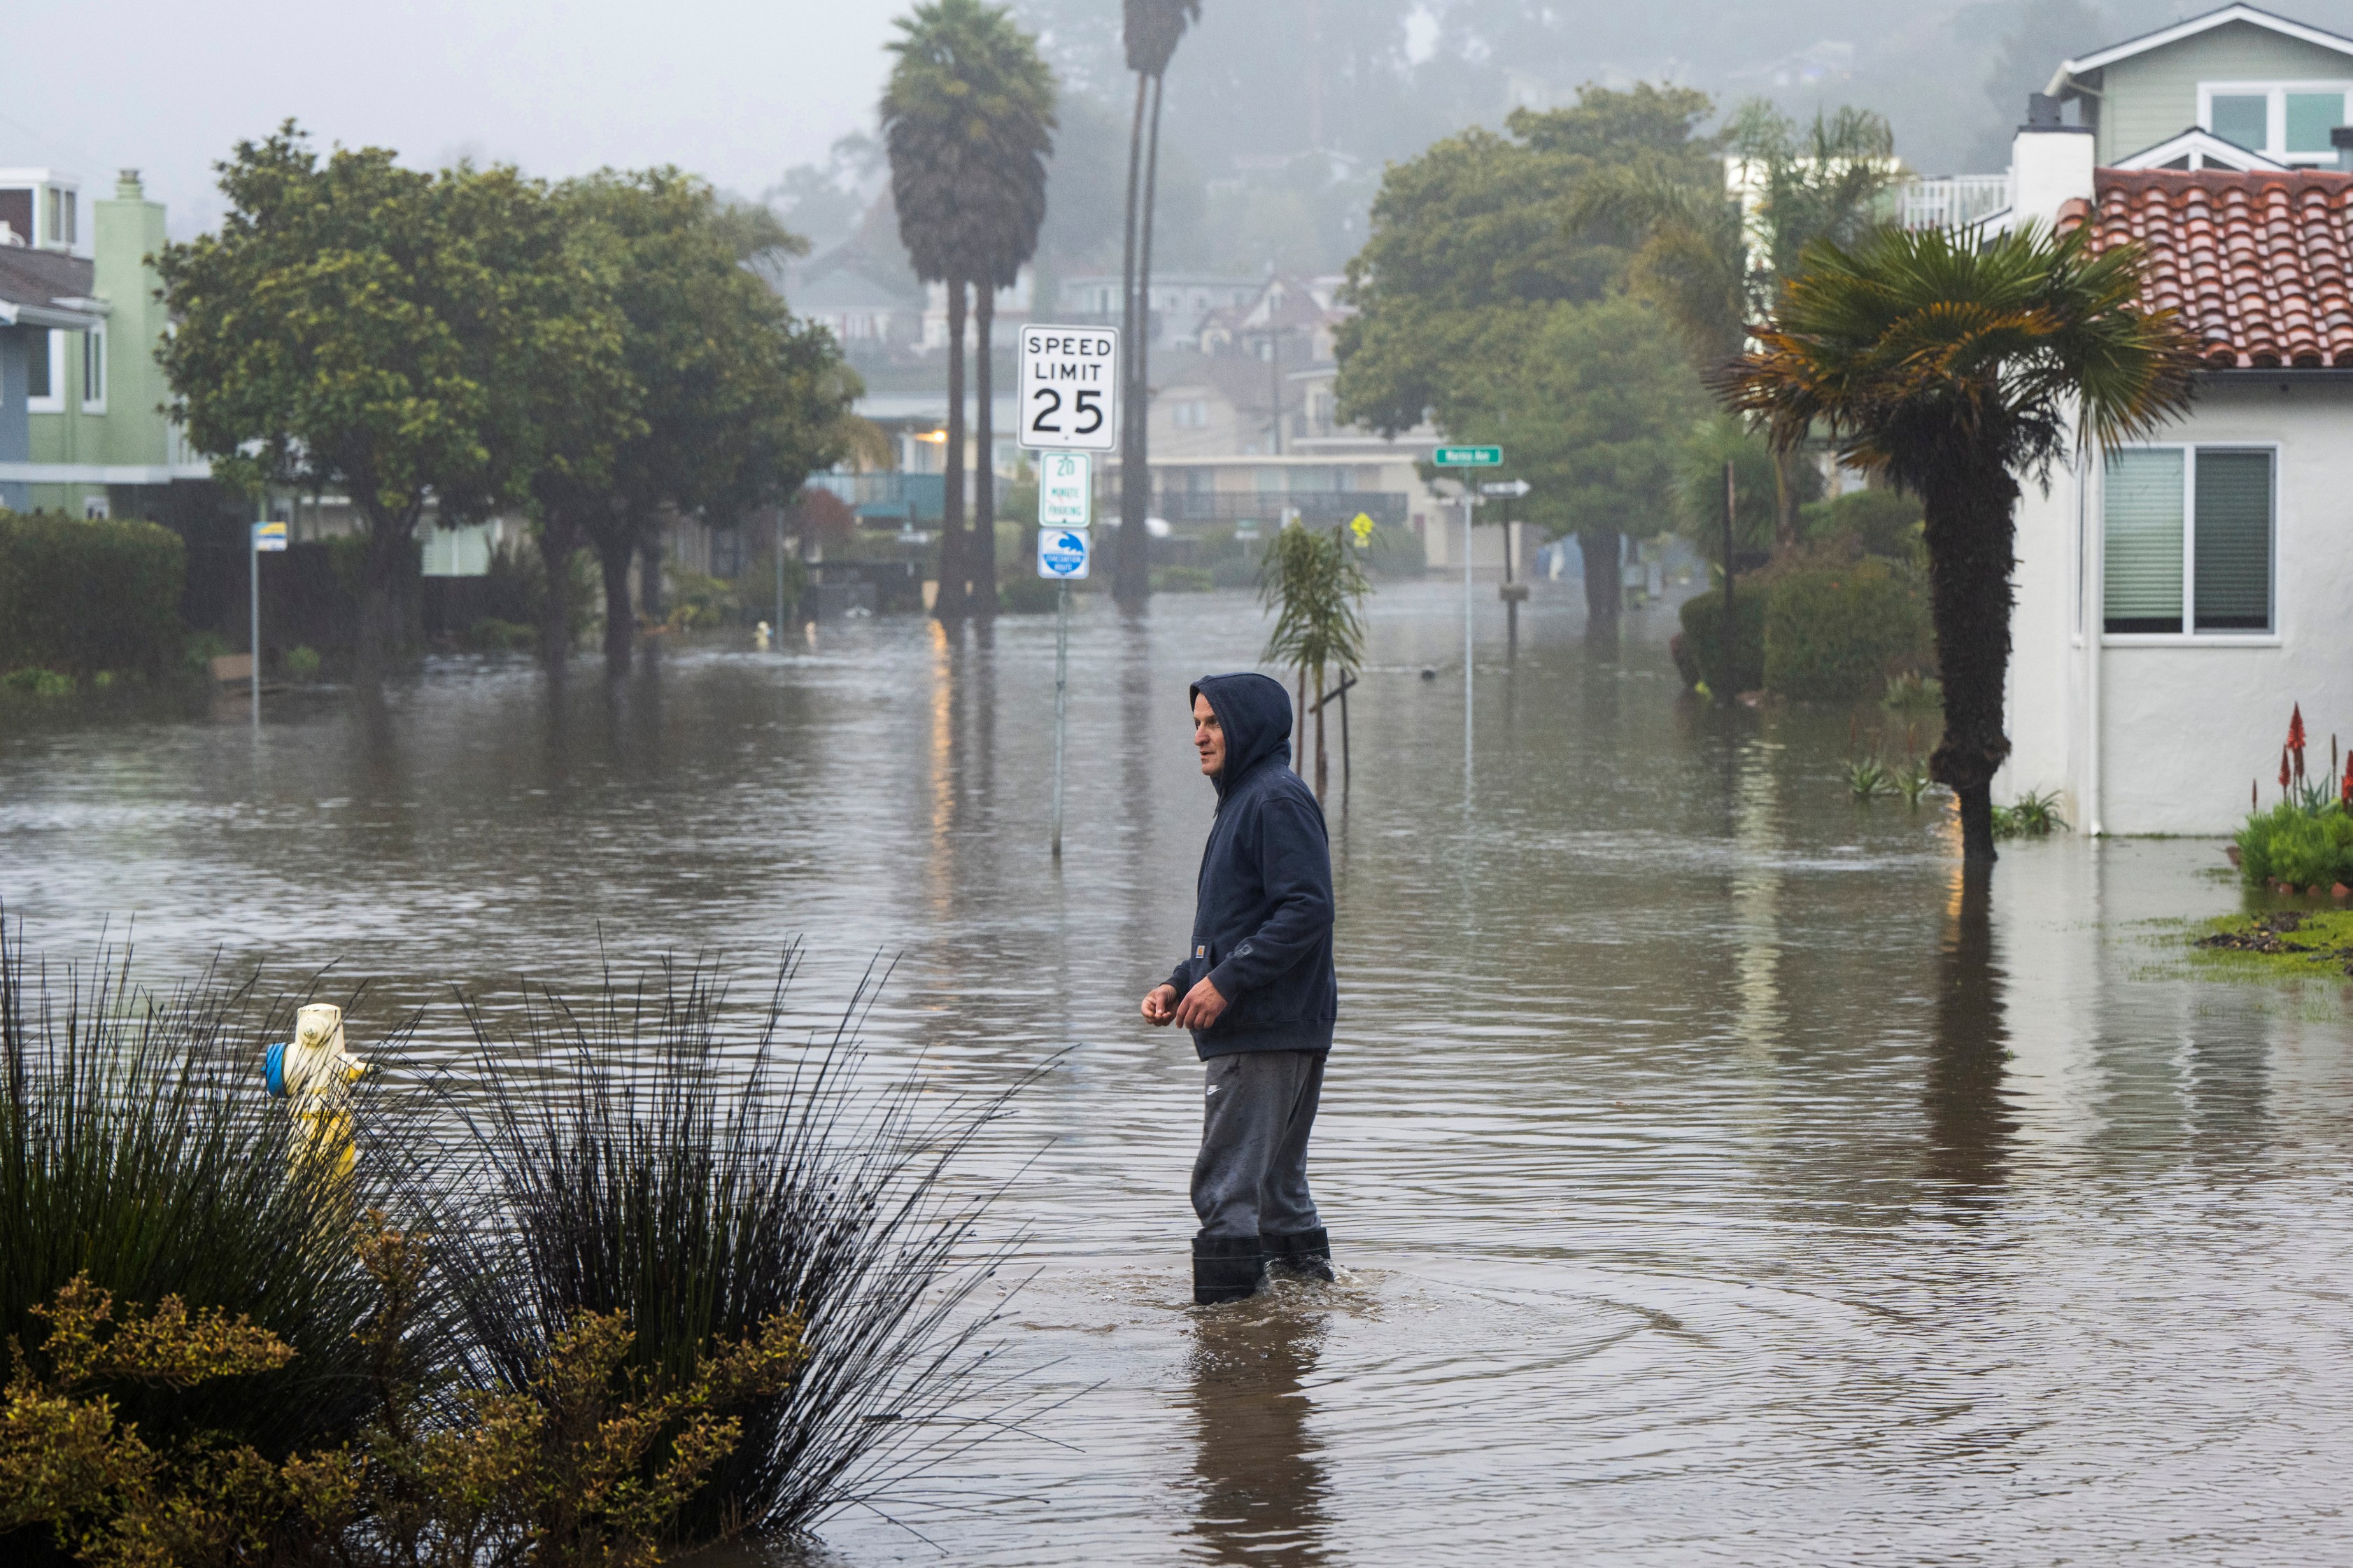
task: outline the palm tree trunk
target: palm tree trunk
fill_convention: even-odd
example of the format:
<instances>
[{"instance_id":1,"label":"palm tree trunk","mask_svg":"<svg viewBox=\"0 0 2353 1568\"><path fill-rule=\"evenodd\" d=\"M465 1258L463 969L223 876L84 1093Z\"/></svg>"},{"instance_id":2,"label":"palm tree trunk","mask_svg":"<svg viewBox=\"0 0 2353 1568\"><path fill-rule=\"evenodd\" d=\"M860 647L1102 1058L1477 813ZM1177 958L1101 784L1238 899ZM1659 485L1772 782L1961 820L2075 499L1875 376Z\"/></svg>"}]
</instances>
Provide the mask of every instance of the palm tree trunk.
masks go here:
<instances>
[{"instance_id":1,"label":"palm tree trunk","mask_svg":"<svg viewBox=\"0 0 2353 1568\"><path fill-rule=\"evenodd\" d=\"M972 614L992 618L997 609L995 522L993 406L993 357L994 286L985 279L976 285L976 478L974 524L967 557L968 605Z\"/></svg>"},{"instance_id":2,"label":"palm tree trunk","mask_svg":"<svg viewBox=\"0 0 2353 1568\"><path fill-rule=\"evenodd\" d=\"M1930 762L1930 773L1955 792L1961 819L1964 861L1990 863L1997 858L1992 831L1990 789L1992 779L2010 752L2003 714L2011 607L2016 481L1999 465L1956 473L1924 497L1933 621L1944 696L1945 729Z\"/></svg>"},{"instance_id":3,"label":"palm tree trunk","mask_svg":"<svg viewBox=\"0 0 2353 1568\"><path fill-rule=\"evenodd\" d=\"M1325 793L1328 771L1328 761L1325 741L1325 709L1324 700L1326 670L1320 665L1315 671L1314 686L1317 700L1314 710L1315 756L1314 789L1319 801Z\"/></svg>"},{"instance_id":4,"label":"palm tree trunk","mask_svg":"<svg viewBox=\"0 0 2353 1568\"><path fill-rule=\"evenodd\" d=\"M941 621L954 623L968 614L964 586L966 575L965 526L965 332L966 322L965 282L961 278L947 280L948 353L948 417L944 460L945 469L938 591L934 612Z\"/></svg>"},{"instance_id":5,"label":"palm tree trunk","mask_svg":"<svg viewBox=\"0 0 2353 1568\"><path fill-rule=\"evenodd\" d=\"M1145 340L1149 334L1149 247L1153 174L1155 170L1160 79L1139 75L1129 170L1127 258L1122 343L1126 357L1122 391L1121 468L1121 525L1113 574L1114 596L1124 606L1142 606L1149 595L1149 544L1145 521L1150 500L1146 447L1147 414L1142 394ZM1146 86L1152 87L1150 153L1144 158ZM1139 188L1139 162L1145 174Z\"/></svg>"},{"instance_id":6,"label":"palm tree trunk","mask_svg":"<svg viewBox=\"0 0 2353 1568\"><path fill-rule=\"evenodd\" d=\"M1303 664L1297 669L1297 719L1293 741L1293 772L1304 775L1305 772L1306 721L1306 700L1308 668Z\"/></svg>"}]
</instances>

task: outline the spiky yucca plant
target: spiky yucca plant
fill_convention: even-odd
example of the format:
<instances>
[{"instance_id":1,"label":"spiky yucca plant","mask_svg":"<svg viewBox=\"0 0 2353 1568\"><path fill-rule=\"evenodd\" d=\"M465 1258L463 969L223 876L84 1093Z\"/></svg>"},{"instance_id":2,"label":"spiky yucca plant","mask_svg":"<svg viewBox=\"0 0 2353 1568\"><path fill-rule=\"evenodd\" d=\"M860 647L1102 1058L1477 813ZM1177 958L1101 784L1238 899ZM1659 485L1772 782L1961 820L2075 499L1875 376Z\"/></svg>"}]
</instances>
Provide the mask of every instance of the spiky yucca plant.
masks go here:
<instances>
[{"instance_id":1,"label":"spiky yucca plant","mask_svg":"<svg viewBox=\"0 0 2353 1568\"><path fill-rule=\"evenodd\" d=\"M2094 254L2084 227L2058 236L2029 225L2004 235L1883 229L1849 248L1820 241L1805 248L1802 271L1786 284L1771 319L1752 330L1756 346L1731 364L1722 383L1734 405L1765 420L1778 447L1791 450L1821 426L1848 466L1883 473L1924 501L1932 606L1947 722L1930 770L1957 795L1966 860L1987 864L1996 858L1990 783L2010 749L2002 725L2019 477L2044 475L2074 447L2104 453L2156 428L2188 407L2198 357L2172 310L2145 309L2138 300L2140 253L2129 246Z\"/></svg>"}]
</instances>

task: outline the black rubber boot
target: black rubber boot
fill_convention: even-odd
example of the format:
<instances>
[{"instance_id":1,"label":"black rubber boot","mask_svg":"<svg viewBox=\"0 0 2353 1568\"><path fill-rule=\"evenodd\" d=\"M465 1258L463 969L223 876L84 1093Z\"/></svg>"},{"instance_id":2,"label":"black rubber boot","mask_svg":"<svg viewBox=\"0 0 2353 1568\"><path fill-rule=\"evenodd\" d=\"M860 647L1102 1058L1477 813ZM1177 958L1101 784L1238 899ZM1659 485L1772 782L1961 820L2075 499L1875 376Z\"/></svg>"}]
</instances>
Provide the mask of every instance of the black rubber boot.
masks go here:
<instances>
[{"instance_id":1,"label":"black rubber boot","mask_svg":"<svg viewBox=\"0 0 2353 1568\"><path fill-rule=\"evenodd\" d=\"M1288 1236L1261 1235L1260 1244L1266 1256L1271 1271L1288 1277L1328 1283L1335 1280L1327 1231L1320 1228Z\"/></svg>"},{"instance_id":2,"label":"black rubber boot","mask_svg":"<svg viewBox=\"0 0 2353 1568\"><path fill-rule=\"evenodd\" d=\"M1193 1241L1194 1294L1196 1305L1210 1305L1244 1300L1256 1292L1263 1280L1264 1263L1259 1238L1197 1236Z\"/></svg>"}]
</instances>

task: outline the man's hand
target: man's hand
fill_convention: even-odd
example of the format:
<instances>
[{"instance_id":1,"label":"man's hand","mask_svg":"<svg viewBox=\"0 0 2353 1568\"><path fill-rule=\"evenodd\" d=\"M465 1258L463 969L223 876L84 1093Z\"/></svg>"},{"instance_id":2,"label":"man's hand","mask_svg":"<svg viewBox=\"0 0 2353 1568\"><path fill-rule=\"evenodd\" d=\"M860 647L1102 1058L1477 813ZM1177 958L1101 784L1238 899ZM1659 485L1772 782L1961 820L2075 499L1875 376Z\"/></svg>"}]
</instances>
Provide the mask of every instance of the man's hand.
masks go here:
<instances>
[{"instance_id":1,"label":"man's hand","mask_svg":"<svg viewBox=\"0 0 2353 1568\"><path fill-rule=\"evenodd\" d=\"M1210 1027L1226 1008L1228 1002L1206 976L1195 985L1177 1005L1173 1018L1176 1025L1193 1030L1202 1030Z\"/></svg>"},{"instance_id":2,"label":"man's hand","mask_svg":"<svg viewBox=\"0 0 2353 1568\"><path fill-rule=\"evenodd\" d=\"M1141 1004L1141 1013L1146 1022L1155 1026L1166 1026L1174 1021L1177 993L1173 984L1162 984L1145 995Z\"/></svg>"}]
</instances>

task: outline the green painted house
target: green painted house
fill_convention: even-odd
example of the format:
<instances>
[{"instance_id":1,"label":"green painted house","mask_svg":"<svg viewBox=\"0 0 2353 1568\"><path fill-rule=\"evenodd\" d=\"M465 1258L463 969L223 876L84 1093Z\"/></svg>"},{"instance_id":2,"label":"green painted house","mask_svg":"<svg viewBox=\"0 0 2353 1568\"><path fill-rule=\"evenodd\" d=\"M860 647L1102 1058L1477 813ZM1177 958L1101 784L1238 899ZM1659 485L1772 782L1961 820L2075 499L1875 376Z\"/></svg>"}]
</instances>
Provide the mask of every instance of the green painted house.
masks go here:
<instances>
[{"instance_id":1,"label":"green painted house","mask_svg":"<svg viewBox=\"0 0 2353 1568\"><path fill-rule=\"evenodd\" d=\"M209 477L209 464L188 450L181 434L161 410L169 395L153 352L169 326L149 259L165 244L164 206L145 197L136 170L122 170L111 199L81 204L71 178L47 170L0 171L0 222L20 207L32 216L31 247L88 257L91 280L87 300L76 301L94 321L79 331L53 328L26 343L27 458L21 470L31 505L82 516L164 514L164 487Z\"/></svg>"},{"instance_id":2,"label":"green painted house","mask_svg":"<svg viewBox=\"0 0 2353 1568\"><path fill-rule=\"evenodd\" d=\"M2348 97L2353 94L2353 40L2247 5L2232 5L2062 63L2045 89L2094 133L2094 163L2101 167L2204 166L2223 162L2197 132L2254 153L2266 163L2294 166L2337 166L2330 132L2353 121ZM2153 157L2160 149L2197 162L2175 163L2170 157Z\"/></svg>"}]
</instances>

